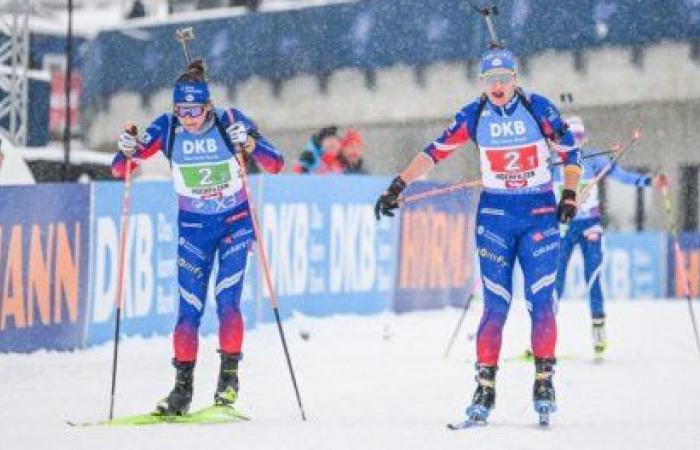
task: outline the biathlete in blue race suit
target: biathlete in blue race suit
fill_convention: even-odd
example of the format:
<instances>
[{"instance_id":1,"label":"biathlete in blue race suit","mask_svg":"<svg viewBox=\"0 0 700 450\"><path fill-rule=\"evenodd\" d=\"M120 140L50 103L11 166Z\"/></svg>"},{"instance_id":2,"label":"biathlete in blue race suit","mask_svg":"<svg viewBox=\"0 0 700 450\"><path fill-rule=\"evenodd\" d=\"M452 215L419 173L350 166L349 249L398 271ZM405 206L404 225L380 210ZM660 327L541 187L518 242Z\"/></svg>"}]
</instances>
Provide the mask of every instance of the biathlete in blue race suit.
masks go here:
<instances>
[{"instance_id":1,"label":"biathlete in blue race suit","mask_svg":"<svg viewBox=\"0 0 700 450\"><path fill-rule=\"evenodd\" d=\"M579 205L579 210L562 238L556 282L556 291L559 298L563 296L568 263L576 245L580 246L584 262L584 274L589 294L594 352L601 354L606 349L605 317L604 302L600 279L603 268L603 230L601 222L599 192L598 186L594 185L590 188L588 197ZM612 159L603 150L585 147L587 137L584 123L580 117L573 116L567 119L567 124L575 139L576 145L582 149L583 171L580 180L579 191L583 190L589 183L605 169ZM613 164L604 176L624 184L640 187L652 187L660 188L667 184L667 178L663 173L653 177L622 169L617 163ZM563 175L561 167L553 165L553 178L557 195L562 190Z\"/></svg>"},{"instance_id":2,"label":"biathlete in blue race suit","mask_svg":"<svg viewBox=\"0 0 700 450\"><path fill-rule=\"evenodd\" d=\"M173 93L174 111L157 117L140 139L125 131L119 136L119 150L112 165L115 176L123 176L127 163L138 168L138 161L148 158L161 151L171 163L174 187L178 195L179 209L178 225L179 235L178 260L179 313L173 337L174 353L173 364L176 369L176 383L169 395L158 403L157 410L162 415L182 415L188 413L193 393L193 375L198 349L198 331L207 296L208 284L215 258L219 264L215 292L219 322L219 339L221 363L215 399L217 405L232 406L238 396L239 386L238 371L244 328L240 307L240 302L249 251L255 238L251 214L241 176L241 168L235 154L242 153L242 158L251 157L268 172L279 173L284 165L282 154L259 133L255 124L239 110L213 108L202 62L198 60L191 63L187 71L177 79Z\"/></svg>"},{"instance_id":3,"label":"biathlete in blue race suit","mask_svg":"<svg viewBox=\"0 0 700 450\"><path fill-rule=\"evenodd\" d=\"M483 189L478 206L476 235L484 294L485 305L477 336L477 389L466 412L469 420L485 423L495 403L495 380L501 346L502 333L512 299L512 276L516 258L523 269L527 307L532 319L531 342L536 371L533 394L536 410L543 406L552 412L556 406L552 379L555 363L556 324L554 291L560 242L558 222L567 223L576 215L576 188L581 170L580 152L557 109L548 99L540 95L523 91L517 86L515 57L510 51L497 49L486 52L481 60L480 69L484 94L460 110L452 123L437 139L421 152L378 199L375 210L378 220L382 215L393 216L392 210L398 207L398 198L407 185L426 174L434 165L450 156L456 149L472 139L479 153ZM548 147L555 144L564 159L564 192L558 207L552 188L552 179L549 164L552 153Z\"/></svg>"}]
</instances>

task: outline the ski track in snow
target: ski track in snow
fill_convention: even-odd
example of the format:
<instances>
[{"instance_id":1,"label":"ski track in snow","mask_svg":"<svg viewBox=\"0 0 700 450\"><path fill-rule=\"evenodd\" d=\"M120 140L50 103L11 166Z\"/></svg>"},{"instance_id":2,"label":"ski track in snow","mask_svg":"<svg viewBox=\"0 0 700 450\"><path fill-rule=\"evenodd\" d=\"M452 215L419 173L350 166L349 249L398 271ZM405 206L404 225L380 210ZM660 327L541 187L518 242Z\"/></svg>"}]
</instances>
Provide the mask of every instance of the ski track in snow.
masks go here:
<instances>
[{"instance_id":1,"label":"ski track in snow","mask_svg":"<svg viewBox=\"0 0 700 450\"><path fill-rule=\"evenodd\" d=\"M531 403L533 364L516 361L502 362L497 381L497 404L487 427L460 431L447 431L446 423L460 420L473 392L474 341L467 342L467 334L475 331L481 308L476 303L448 360L441 356L460 312L455 309L397 315L387 313L377 316L298 317L284 323L309 421L301 423L275 325L262 325L246 336L241 374L242 389L239 407L254 421L229 425L71 428L64 421L93 421L107 417L112 344L70 353L40 351L30 355L0 354L0 447L4 449L170 449L193 448L280 449L530 449L700 449L700 358L695 348L684 300L608 302L608 351L603 363L593 362L587 304L580 302L562 302L559 317L559 363L555 380L559 406L548 429L539 428ZM150 412L157 400L168 393L174 380L170 338L127 338L121 343L116 415ZM214 336L200 340L200 357L195 375L194 408L205 405L212 399L218 368L217 342ZM520 355L528 346L530 322L522 301L516 301L505 329L502 359ZM311 333L308 342L299 337L304 329Z\"/></svg>"}]
</instances>

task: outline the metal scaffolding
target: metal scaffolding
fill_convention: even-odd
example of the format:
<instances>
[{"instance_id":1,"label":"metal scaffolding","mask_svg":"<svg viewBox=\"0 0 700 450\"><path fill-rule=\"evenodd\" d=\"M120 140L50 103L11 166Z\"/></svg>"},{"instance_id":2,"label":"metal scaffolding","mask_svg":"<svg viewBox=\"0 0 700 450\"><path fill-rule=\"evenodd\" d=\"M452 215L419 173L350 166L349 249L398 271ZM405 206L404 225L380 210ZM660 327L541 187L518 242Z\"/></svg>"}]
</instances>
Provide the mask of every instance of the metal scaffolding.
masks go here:
<instances>
[{"instance_id":1,"label":"metal scaffolding","mask_svg":"<svg viewBox=\"0 0 700 450\"><path fill-rule=\"evenodd\" d=\"M28 76L29 60L29 19L32 8L32 0L5 0L0 3L0 130L16 145L25 146L27 137L28 115L28 92L29 80Z\"/></svg>"}]
</instances>

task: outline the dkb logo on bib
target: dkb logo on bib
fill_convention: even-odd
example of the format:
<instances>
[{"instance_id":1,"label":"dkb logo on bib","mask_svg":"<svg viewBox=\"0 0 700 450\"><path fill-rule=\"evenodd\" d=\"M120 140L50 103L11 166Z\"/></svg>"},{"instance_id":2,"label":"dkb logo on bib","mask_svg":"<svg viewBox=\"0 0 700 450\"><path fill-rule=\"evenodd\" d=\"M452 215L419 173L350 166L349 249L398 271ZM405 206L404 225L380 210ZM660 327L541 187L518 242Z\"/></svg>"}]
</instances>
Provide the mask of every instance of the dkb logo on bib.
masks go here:
<instances>
[{"instance_id":1,"label":"dkb logo on bib","mask_svg":"<svg viewBox=\"0 0 700 450\"><path fill-rule=\"evenodd\" d=\"M183 153L186 154L209 154L216 153L218 149L216 140L211 138L206 139L193 141L189 140L185 140L182 145L183 145Z\"/></svg>"},{"instance_id":2,"label":"dkb logo on bib","mask_svg":"<svg viewBox=\"0 0 700 450\"><path fill-rule=\"evenodd\" d=\"M494 123L490 123L490 133L493 138L500 137L517 136L524 135L526 132L525 122L518 120L510 122Z\"/></svg>"}]
</instances>

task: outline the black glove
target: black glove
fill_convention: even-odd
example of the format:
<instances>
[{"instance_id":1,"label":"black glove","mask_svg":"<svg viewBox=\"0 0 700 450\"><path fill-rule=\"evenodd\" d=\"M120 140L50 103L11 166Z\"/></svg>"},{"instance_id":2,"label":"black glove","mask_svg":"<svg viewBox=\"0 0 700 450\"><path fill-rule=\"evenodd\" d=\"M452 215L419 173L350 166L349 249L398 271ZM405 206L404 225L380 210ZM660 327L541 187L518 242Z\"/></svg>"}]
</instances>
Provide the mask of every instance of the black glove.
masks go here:
<instances>
[{"instance_id":1,"label":"black glove","mask_svg":"<svg viewBox=\"0 0 700 450\"><path fill-rule=\"evenodd\" d=\"M398 199L400 194L406 187L406 183L398 176L393 179L389 187L378 199L375 206L375 216L377 220L380 220L382 215L390 217L394 216L393 210L399 208Z\"/></svg>"},{"instance_id":2,"label":"black glove","mask_svg":"<svg viewBox=\"0 0 700 450\"><path fill-rule=\"evenodd\" d=\"M564 189L558 206L557 213L557 217L560 223L567 224L571 222L576 215L577 209L576 196L576 192L572 190L568 189Z\"/></svg>"}]
</instances>

